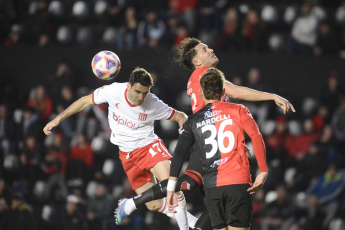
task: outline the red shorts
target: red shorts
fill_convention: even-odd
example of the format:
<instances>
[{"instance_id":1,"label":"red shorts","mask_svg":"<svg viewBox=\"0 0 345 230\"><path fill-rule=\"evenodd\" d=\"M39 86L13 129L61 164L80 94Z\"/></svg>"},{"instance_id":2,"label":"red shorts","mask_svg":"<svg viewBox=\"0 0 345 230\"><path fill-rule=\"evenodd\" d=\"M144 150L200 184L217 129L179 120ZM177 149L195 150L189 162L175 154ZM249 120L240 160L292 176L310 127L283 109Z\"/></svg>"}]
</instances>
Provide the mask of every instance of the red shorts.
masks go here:
<instances>
[{"instance_id":1,"label":"red shorts","mask_svg":"<svg viewBox=\"0 0 345 230\"><path fill-rule=\"evenodd\" d=\"M150 181L153 175L150 171L151 167L152 168L158 163L165 160L170 160L172 157L166 148L162 140L160 139L155 142L146 146L142 147L131 152L125 152L119 151L119 157L122 163L124 170L126 173L128 178L131 185L134 190L142 186L149 181Z\"/></svg>"}]
</instances>

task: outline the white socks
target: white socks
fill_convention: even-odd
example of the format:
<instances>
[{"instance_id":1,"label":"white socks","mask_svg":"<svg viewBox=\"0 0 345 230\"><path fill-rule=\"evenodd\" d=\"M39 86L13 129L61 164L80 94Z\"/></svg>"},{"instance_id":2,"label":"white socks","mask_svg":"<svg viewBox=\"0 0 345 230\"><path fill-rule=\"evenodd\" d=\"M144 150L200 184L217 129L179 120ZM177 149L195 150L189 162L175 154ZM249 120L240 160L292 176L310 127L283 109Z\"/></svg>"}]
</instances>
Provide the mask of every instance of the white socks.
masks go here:
<instances>
[{"instance_id":1,"label":"white socks","mask_svg":"<svg viewBox=\"0 0 345 230\"><path fill-rule=\"evenodd\" d=\"M135 209L136 211L136 206L134 202L133 198L131 198L127 200L126 203L124 210L124 212L128 215L130 215Z\"/></svg>"},{"instance_id":2,"label":"white socks","mask_svg":"<svg viewBox=\"0 0 345 230\"><path fill-rule=\"evenodd\" d=\"M184 207L184 209L187 215L187 218L189 227L193 229L198 219L187 211L187 206L185 198L183 193L182 190L177 198L178 204L178 206L180 206Z\"/></svg>"},{"instance_id":3,"label":"white socks","mask_svg":"<svg viewBox=\"0 0 345 230\"><path fill-rule=\"evenodd\" d=\"M189 230L189 227L194 228L194 226L197 220L197 218L192 215L188 212L186 210L186 202L184 196L182 192L181 191L179 195L177 198L178 202L178 206L175 209L176 213L172 213L168 211L168 208L166 198L163 198L163 203L161 209L158 211L168 216L169 217L176 219L177 222L180 229L181 230Z\"/></svg>"}]
</instances>

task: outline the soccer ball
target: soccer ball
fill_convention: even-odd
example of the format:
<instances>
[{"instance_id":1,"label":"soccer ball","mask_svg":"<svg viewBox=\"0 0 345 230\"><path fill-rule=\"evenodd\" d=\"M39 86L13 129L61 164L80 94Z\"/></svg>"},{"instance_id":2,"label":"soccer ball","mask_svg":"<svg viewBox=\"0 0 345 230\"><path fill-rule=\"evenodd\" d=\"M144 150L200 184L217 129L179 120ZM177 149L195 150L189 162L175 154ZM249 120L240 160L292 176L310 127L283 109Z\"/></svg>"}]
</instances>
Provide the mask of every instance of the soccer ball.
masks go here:
<instances>
[{"instance_id":1,"label":"soccer ball","mask_svg":"<svg viewBox=\"0 0 345 230\"><path fill-rule=\"evenodd\" d=\"M114 53L110 51L101 51L94 56L91 63L92 70L95 75L98 79L105 80L110 80L116 77L117 76L119 72L121 67L121 63L119 57Z\"/></svg>"}]
</instances>

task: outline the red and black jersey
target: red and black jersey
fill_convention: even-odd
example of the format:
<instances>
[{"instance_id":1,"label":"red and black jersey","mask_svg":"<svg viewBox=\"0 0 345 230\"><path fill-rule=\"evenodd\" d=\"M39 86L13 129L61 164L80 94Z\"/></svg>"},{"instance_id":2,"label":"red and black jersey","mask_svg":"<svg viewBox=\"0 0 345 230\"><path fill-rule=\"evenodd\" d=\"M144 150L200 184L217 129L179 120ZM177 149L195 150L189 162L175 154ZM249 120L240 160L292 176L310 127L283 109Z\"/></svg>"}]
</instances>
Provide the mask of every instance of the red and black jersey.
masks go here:
<instances>
[{"instance_id":1,"label":"red and black jersey","mask_svg":"<svg viewBox=\"0 0 345 230\"><path fill-rule=\"evenodd\" d=\"M201 77L207 69L212 68L208 66L204 66L195 69L192 74L188 81L187 86L187 94L190 96L191 100L192 111L193 113L194 114L205 106L205 104L202 98L200 93L201 91L200 79ZM226 96L222 96L222 101L226 101Z\"/></svg>"},{"instance_id":2,"label":"red and black jersey","mask_svg":"<svg viewBox=\"0 0 345 230\"><path fill-rule=\"evenodd\" d=\"M170 176L177 177L181 169L184 156L189 147L195 143L200 150L200 157L202 161L204 169L203 179L205 188L217 187L226 185L237 184L252 184L249 161L246 155L244 130L249 135L253 143L254 149L258 163L261 172L267 172L266 156L264 142L257 126L250 112L245 106L236 104L217 101L207 105L189 118L185 123L177 144L171 166Z\"/></svg>"}]
</instances>

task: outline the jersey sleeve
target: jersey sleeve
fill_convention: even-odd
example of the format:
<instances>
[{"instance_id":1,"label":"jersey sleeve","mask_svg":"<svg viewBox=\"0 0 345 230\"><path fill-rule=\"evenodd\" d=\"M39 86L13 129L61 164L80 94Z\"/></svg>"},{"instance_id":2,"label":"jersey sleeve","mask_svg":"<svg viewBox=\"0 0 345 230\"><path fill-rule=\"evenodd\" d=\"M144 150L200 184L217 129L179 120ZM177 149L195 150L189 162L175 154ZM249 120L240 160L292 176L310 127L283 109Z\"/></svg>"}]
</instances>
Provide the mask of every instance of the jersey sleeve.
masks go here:
<instances>
[{"instance_id":1,"label":"jersey sleeve","mask_svg":"<svg viewBox=\"0 0 345 230\"><path fill-rule=\"evenodd\" d=\"M266 172L268 171L266 159L266 150L264 142L261 134L257 125L250 112L247 107L241 106L240 112L241 122L245 131L249 136L251 138L256 158L259 168L260 172Z\"/></svg>"},{"instance_id":2,"label":"jersey sleeve","mask_svg":"<svg viewBox=\"0 0 345 230\"><path fill-rule=\"evenodd\" d=\"M175 109L169 106L157 97L156 96L152 94L153 100L154 105L155 103L155 112L154 114L155 120L162 120L164 119L169 120L173 118L175 114Z\"/></svg>"},{"instance_id":3,"label":"jersey sleeve","mask_svg":"<svg viewBox=\"0 0 345 230\"><path fill-rule=\"evenodd\" d=\"M182 167L183 161L188 150L193 144L194 142L194 136L192 132L191 124L191 120L187 120L183 126L183 128L180 135L179 134L178 142L175 149L172 160L171 159L170 176L173 177L178 177Z\"/></svg>"},{"instance_id":4,"label":"jersey sleeve","mask_svg":"<svg viewBox=\"0 0 345 230\"><path fill-rule=\"evenodd\" d=\"M108 100L106 99L110 98L111 94L111 92L114 87L113 85L105 85L103 86L98 88L92 93L92 97L93 103L97 105L100 104L108 102Z\"/></svg>"}]
</instances>

